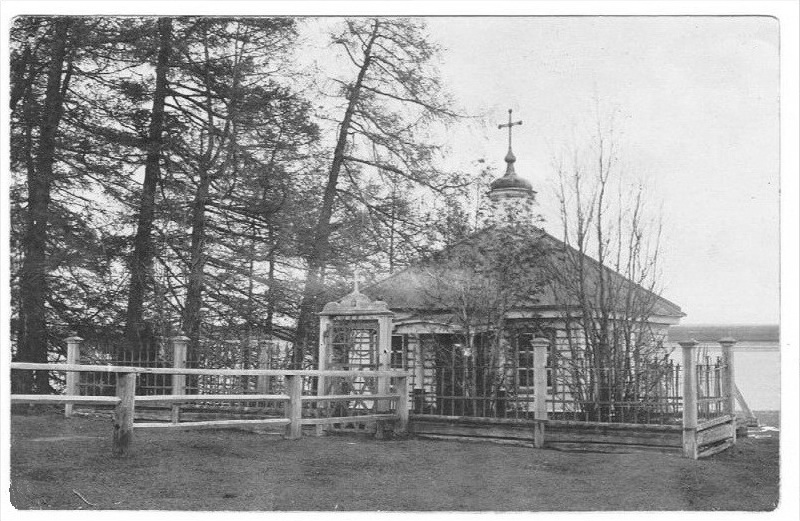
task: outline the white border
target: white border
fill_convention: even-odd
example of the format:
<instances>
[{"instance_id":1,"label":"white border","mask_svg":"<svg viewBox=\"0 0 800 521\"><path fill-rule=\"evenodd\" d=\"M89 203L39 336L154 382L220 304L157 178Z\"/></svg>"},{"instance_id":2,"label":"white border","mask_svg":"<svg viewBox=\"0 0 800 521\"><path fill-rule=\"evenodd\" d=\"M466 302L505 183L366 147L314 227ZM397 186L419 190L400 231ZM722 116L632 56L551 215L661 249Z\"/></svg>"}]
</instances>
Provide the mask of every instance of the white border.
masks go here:
<instances>
[{"instance_id":1,"label":"white border","mask_svg":"<svg viewBox=\"0 0 800 521\"><path fill-rule=\"evenodd\" d=\"M800 286L798 244L800 216L798 205L800 163L798 159L798 93L800 89L798 78L799 48L798 34L799 4L795 1L498 1L362 1L358 2L320 1L170 1L91 1L73 2L67 1L3 0L0 7L0 104L2 115L0 150L0 244L4 245L0 259L0 286L3 290L0 302L0 369L2 373L0 435L0 517L4 519L37 519L106 518L109 514L89 512L17 511L10 507L8 454L9 436L7 417L8 405L7 366L10 356L7 344L9 333L7 288L9 277L6 247L8 239L8 113L8 30L12 17L22 14L108 15L137 14L250 15L439 15L505 15L772 15L779 19L781 35L781 343L782 350L781 471L781 502L777 511L757 516L772 519L798 519L800 515L798 470L800 466L798 458L798 398L800 394L798 384L799 351L798 317L800 313L798 290ZM695 512L667 513L647 513L648 517L724 518L729 519L749 518L754 514ZM642 513L589 513L592 519L639 518ZM147 511L128 514L164 519L174 517L174 513ZM279 513L281 519L303 519L313 514ZM502 518L519 519L543 515L538 514L503 514ZM438 517L471 517L484 514L430 514ZM231 513L191 513L193 517L227 516ZM544 514L559 519L578 517L572 514ZM407 514L381 514L381 518L398 518ZM342 513L334 516L352 518L353 514Z\"/></svg>"}]
</instances>

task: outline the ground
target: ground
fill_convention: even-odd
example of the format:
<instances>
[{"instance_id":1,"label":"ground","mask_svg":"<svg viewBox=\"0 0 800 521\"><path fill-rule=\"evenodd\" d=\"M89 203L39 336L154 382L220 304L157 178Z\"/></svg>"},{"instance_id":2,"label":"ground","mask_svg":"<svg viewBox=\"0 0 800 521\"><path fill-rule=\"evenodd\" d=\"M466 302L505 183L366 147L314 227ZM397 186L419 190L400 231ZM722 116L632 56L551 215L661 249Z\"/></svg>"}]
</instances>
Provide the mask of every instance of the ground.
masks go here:
<instances>
[{"instance_id":1,"label":"ground","mask_svg":"<svg viewBox=\"0 0 800 521\"><path fill-rule=\"evenodd\" d=\"M778 500L779 457L777 432L770 437L742 439L733 449L697 462L671 454L651 453L618 454L574 453L483 443L405 439L379 441L363 436L304 437L300 440L283 440L279 435L233 430L185 430L157 429L136 430L132 455L124 459L111 458L111 421L107 418L66 418L55 412L11 415L11 503L18 509L299 510L468 511L661 510L773 510ZM777 426L777 414L760 416L763 422Z\"/></svg>"}]
</instances>

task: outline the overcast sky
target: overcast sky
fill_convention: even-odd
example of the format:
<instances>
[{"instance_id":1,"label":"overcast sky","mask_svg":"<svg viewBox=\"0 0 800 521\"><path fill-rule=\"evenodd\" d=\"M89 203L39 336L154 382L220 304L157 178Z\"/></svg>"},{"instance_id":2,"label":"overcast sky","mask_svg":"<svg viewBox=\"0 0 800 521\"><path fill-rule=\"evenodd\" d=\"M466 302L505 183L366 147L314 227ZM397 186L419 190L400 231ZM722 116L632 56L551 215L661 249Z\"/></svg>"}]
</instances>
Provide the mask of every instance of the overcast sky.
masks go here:
<instances>
[{"instance_id":1,"label":"overcast sky","mask_svg":"<svg viewBox=\"0 0 800 521\"><path fill-rule=\"evenodd\" d=\"M451 135L451 160L467 169L474 160L484 156L502 171L507 137L496 125L506 120L508 107L525 123L515 129L514 144L518 174L532 182L550 231L557 231L552 183L554 154L591 118L594 97L618 111L624 163L646 178L663 205L666 236L663 249L665 297L680 305L687 315L683 323L777 323L779 316L779 89L778 22L769 17L517 17L513 18L430 18L430 35L445 47L441 68L449 89L467 113L485 115L487 119L458 126Z\"/></svg>"}]
</instances>

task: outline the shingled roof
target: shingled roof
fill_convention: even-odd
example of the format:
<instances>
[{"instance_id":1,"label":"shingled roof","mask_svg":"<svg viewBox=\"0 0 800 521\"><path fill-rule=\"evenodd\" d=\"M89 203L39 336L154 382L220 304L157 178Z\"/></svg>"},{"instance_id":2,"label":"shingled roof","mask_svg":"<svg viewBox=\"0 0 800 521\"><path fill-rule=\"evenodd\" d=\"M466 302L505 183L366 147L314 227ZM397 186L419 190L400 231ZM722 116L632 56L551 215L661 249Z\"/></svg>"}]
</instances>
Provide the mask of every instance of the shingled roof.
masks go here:
<instances>
[{"instance_id":1,"label":"shingled roof","mask_svg":"<svg viewBox=\"0 0 800 521\"><path fill-rule=\"evenodd\" d=\"M488 227L481 230L427 258L413 264L406 269L368 287L362 291L371 298L386 301L390 309L397 311L417 312L422 311L444 311L434 309L428 296L432 283L431 268L444 261L462 255L465 248L472 248L490 242L490 234L497 233L496 227ZM679 306L633 283L612 270L604 268L606 273L618 284L634 284L636 292L641 292L643 298L654 299L653 315L677 318L685 316ZM534 225L522 229L521 233L526 234L525 240L531 241L532 248L538 244L546 246L540 250L553 262L556 252L568 252L573 255L581 255L577 251L565 247L564 243ZM557 309L563 306L551 285L545 285L538 294L532 295L529 301L519 303L519 310L532 310ZM587 261L597 267L597 261L585 255ZM542 270L541 266L530 266L531 270ZM589 270L597 276L598 270Z\"/></svg>"}]
</instances>

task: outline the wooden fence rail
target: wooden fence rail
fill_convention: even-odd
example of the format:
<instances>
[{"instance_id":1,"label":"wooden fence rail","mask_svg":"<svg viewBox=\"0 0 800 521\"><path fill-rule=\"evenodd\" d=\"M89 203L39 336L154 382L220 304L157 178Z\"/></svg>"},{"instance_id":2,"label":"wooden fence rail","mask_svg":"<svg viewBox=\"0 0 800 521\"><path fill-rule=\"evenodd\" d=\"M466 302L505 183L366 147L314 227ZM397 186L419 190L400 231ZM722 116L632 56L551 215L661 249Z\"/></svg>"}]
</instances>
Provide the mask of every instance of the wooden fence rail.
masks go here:
<instances>
[{"instance_id":1,"label":"wooden fence rail","mask_svg":"<svg viewBox=\"0 0 800 521\"><path fill-rule=\"evenodd\" d=\"M99 372L116 374L116 396L45 395L11 394L11 403L75 405L115 405L112 452L116 456L124 456L128 454L132 445L134 428L195 427L220 427L236 425L285 425L285 438L296 439L301 438L303 425L320 425L345 422L350 423L376 422L380 425L379 432L383 432L383 421L394 421L395 432L405 433L408 426L408 381L409 373L401 371L288 370L256 369L207 369L135 367L103 365L19 363L11 363L11 370L61 371L66 373ZM135 396L135 380L137 374L282 376L285 380L287 394L186 395L182 394L144 396ZM134 423L135 403L175 403L199 401L205 402L244 401L275 401L285 403L285 418L240 419L187 422L176 422L174 414L172 422ZM302 377L373 377L385 382L383 388L388 390L390 378L396 379L397 392L368 395L302 395ZM302 418L302 403L340 401L363 399L396 402L395 412L331 418Z\"/></svg>"}]
</instances>

